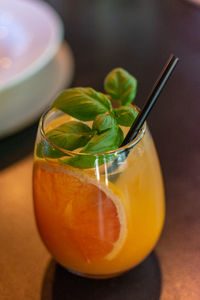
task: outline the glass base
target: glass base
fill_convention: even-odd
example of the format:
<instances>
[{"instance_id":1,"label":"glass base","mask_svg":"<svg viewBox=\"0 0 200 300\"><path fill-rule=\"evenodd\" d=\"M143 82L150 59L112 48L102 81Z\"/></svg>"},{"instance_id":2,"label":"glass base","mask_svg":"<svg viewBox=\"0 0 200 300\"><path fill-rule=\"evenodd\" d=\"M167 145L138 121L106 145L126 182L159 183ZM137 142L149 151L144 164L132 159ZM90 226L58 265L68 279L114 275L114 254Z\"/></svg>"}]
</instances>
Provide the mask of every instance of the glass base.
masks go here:
<instances>
[{"instance_id":1,"label":"glass base","mask_svg":"<svg viewBox=\"0 0 200 300\"><path fill-rule=\"evenodd\" d=\"M109 274L92 274L82 273L68 269L67 270L67 271L75 275L80 276L85 278L98 279L106 279L116 277L121 275L125 272L121 272Z\"/></svg>"}]
</instances>

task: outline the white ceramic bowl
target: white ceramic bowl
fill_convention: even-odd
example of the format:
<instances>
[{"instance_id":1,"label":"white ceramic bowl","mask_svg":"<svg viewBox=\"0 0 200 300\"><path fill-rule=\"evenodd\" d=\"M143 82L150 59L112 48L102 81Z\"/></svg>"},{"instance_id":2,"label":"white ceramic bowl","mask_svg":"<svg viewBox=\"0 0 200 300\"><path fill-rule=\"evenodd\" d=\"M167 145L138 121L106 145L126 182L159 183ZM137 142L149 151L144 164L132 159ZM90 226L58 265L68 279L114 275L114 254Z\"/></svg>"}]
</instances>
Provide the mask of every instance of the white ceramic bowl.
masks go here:
<instances>
[{"instance_id":1,"label":"white ceramic bowl","mask_svg":"<svg viewBox=\"0 0 200 300\"><path fill-rule=\"evenodd\" d=\"M60 91L70 85L72 79L74 67L73 58L71 50L67 43L64 43L60 48L53 59L44 67L39 71L19 84L11 88L0 93L0 139L18 131L29 125L38 118L46 108L53 100Z\"/></svg>"},{"instance_id":2,"label":"white ceramic bowl","mask_svg":"<svg viewBox=\"0 0 200 300\"><path fill-rule=\"evenodd\" d=\"M55 11L48 5L45 2L36 0L0 0L0 92L17 85L43 68L56 54L63 38L63 27L61 19Z\"/></svg>"}]
</instances>

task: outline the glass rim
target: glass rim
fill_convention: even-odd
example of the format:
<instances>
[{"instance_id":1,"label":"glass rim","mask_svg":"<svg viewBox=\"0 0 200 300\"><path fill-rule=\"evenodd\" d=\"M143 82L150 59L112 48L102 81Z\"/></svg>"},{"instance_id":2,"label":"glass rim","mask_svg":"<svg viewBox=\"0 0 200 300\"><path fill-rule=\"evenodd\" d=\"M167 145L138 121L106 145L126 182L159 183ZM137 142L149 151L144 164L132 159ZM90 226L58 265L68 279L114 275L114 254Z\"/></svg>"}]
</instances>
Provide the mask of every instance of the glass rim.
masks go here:
<instances>
[{"instance_id":1,"label":"glass rim","mask_svg":"<svg viewBox=\"0 0 200 300\"><path fill-rule=\"evenodd\" d=\"M135 138L132 141L125 145L116 149L104 152L92 153L83 153L77 152L73 150L67 150L61 147L60 147L49 140L45 132L44 125L45 125L45 121L48 116L49 113L53 111L57 111L56 109L49 107L42 115L39 122L39 127L40 133L46 142L48 143L56 149L64 153L68 156L72 156L72 157L76 155L82 156L86 156L90 155L91 156L101 156L99 155L108 156L114 154L116 155L120 153L128 150L136 146L136 144L138 144L145 134L146 133L146 129L147 125L145 120L145 122ZM134 107L138 112L139 110L139 108L135 106Z\"/></svg>"}]
</instances>

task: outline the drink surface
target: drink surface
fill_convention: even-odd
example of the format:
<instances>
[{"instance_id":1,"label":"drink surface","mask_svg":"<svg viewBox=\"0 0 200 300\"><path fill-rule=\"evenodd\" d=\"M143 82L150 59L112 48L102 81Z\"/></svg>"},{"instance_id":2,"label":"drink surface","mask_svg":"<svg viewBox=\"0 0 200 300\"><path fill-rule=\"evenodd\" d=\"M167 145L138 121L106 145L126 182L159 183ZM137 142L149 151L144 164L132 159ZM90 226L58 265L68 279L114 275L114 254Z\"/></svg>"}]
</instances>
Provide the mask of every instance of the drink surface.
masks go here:
<instances>
[{"instance_id":1,"label":"drink surface","mask_svg":"<svg viewBox=\"0 0 200 300\"><path fill-rule=\"evenodd\" d=\"M85 274L101 276L116 274L132 268L142 261L153 249L160 235L164 219L164 197L161 173L156 151L149 131L146 128L146 133L138 143L130 150L129 154L112 173L110 169L111 161L98 166L98 156L95 168L87 169L79 169L62 163L57 159L38 158L35 153L35 159L33 175L34 201L36 220L41 237L45 244L56 260L68 269ZM72 117L62 116L48 123L46 132ZM38 141L42 138L38 135Z\"/></svg>"}]
</instances>

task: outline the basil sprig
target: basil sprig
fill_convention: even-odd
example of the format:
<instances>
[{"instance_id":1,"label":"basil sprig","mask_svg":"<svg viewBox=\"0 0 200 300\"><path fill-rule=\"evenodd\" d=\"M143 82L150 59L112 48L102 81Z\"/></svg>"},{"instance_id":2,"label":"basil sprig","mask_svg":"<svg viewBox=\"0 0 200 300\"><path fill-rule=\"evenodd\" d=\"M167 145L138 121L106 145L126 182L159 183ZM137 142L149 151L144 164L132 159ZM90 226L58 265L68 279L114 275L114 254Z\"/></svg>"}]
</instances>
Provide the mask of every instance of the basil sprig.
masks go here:
<instances>
[{"instance_id":1,"label":"basil sprig","mask_svg":"<svg viewBox=\"0 0 200 300\"><path fill-rule=\"evenodd\" d=\"M125 70L121 68L119 68L112 70L106 77L104 82L104 86L105 90L112 98L120 101L121 105L126 105L132 103L136 95L137 87L137 80Z\"/></svg>"},{"instance_id":2,"label":"basil sprig","mask_svg":"<svg viewBox=\"0 0 200 300\"><path fill-rule=\"evenodd\" d=\"M93 154L98 153L105 152L109 151L114 150L122 143L123 139L121 132L121 130L118 125L98 134L96 134L92 137L86 145L81 151L83 153L89 153Z\"/></svg>"},{"instance_id":3,"label":"basil sprig","mask_svg":"<svg viewBox=\"0 0 200 300\"><path fill-rule=\"evenodd\" d=\"M59 110L73 117L78 120L71 121L58 126L52 130L48 131L46 135L51 144L42 139L37 146L36 153L39 157L58 158L61 163L68 164L78 168L93 168L96 164L100 165L115 158L114 154L106 154L94 155L98 153L108 152L117 149L124 139L124 135L120 125L125 126L131 126L137 116L137 112L129 105L135 98L137 87L137 80L125 70L121 68L117 68L110 72L105 79L104 83L104 87L107 94L100 93L91 88L73 88L63 91L52 104L52 108ZM71 151L82 147L81 152L86 155L76 155L73 157L68 157L68 155L55 147L53 145L63 149ZM110 100L118 100L120 104L118 108L113 109ZM93 121L91 128L81 121Z\"/></svg>"},{"instance_id":4,"label":"basil sprig","mask_svg":"<svg viewBox=\"0 0 200 300\"><path fill-rule=\"evenodd\" d=\"M134 121L137 116L137 113L132 107L128 106L120 106L119 108L115 109L114 108L115 117L119 125L126 126L132 126L132 125Z\"/></svg>"},{"instance_id":5,"label":"basil sprig","mask_svg":"<svg viewBox=\"0 0 200 300\"><path fill-rule=\"evenodd\" d=\"M98 92L91 88L72 88L62 92L54 102L52 106L53 107L64 112L77 119L84 121L88 121L93 120L98 115L103 113L108 112L112 109L111 103L107 96L102 93Z\"/></svg>"},{"instance_id":6,"label":"basil sprig","mask_svg":"<svg viewBox=\"0 0 200 300\"><path fill-rule=\"evenodd\" d=\"M107 130L117 126L117 121L115 117L109 114L100 114L94 119L93 126L92 125L93 130L97 130L98 133L100 133Z\"/></svg>"},{"instance_id":7,"label":"basil sprig","mask_svg":"<svg viewBox=\"0 0 200 300\"><path fill-rule=\"evenodd\" d=\"M54 129L47 132L46 136L49 141L54 144L63 149L71 151L81 147L85 146L90 139L92 137L93 133L89 126L81 122L74 121L70 121L68 122L63 124L59 126ZM45 156L49 158L58 158L63 156L64 154L63 152L57 149L50 144L43 140L43 141L39 143L37 149L37 153L36 153L39 157L43 156L42 151L44 155Z\"/></svg>"}]
</instances>

